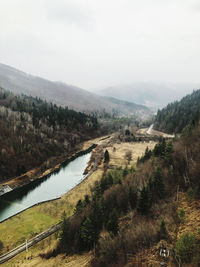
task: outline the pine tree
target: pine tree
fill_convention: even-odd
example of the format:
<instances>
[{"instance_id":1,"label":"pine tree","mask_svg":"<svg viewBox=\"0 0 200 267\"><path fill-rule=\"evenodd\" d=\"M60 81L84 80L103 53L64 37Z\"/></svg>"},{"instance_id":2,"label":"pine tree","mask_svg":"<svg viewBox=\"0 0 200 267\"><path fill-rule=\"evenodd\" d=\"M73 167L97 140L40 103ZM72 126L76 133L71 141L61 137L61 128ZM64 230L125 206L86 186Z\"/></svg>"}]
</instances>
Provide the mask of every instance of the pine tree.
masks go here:
<instances>
[{"instance_id":1,"label":"pine tree","mask_svg":"<svg viewBox=\"0 0 200 267\"><path fill-rule=\"evenodd\" d=\"M151 202L148 188L144 186L140 194L140 198L139 199L137 211L141 214L143 215L147 214L149 209L151 205Z\"/></svg>"},{"instance_id":2,"label":"pine tree","mask_svg":"<svg viewBox=\"0 0 200 267\"><path fill-rule=\"evenodd\" d=\"M163 180L163 179L160 168L158 167L157 167L154 173L153 184L154 190L153 194L156 194L154 195L160 197L158 198L163 198L163 197L165 193L165 186Z\"/></svg>"},{"instance_id":3,"label":"pine tree","mask_svg":"<svg viewBox=\"0 0 200 267\"><path fill-rule=\"evenodd\" d=\"M90 217L87 217L83 223L83 225L81 227L80 234L81 240L83 243L83 247L86 249L91 249L93 246L96 241L97 243L98 237L95 233L94 225Z\"/></svg>"},{"instance_id":4,"label":"pine tree","mask_svg":"<svg viewBox=\"0 0 200 267\"><path fill-rule=\"evenodd\" d=\"M167 165L171 165L172 163L172 154L174 151L172 142L168 142L166 145L164 154L164 158L167 163Z\"/></svg>"},{"instance_id":5,"label":"pine tree","mask_svg":"<svg viewBox=\"0 0 200 267\"><path fill-rule=\"evenodd\" d=\"M165 223L164 219L162 219L160 226L160 228L158 232L158 240L165 239L169 238L168 237L168 234Z\"/></svg>"},{"instance_id":6,"label":"pine tree","mask_svg":"<svg viewBox=\"0 0 200 267\"><path fill-rule=\"evenodd\" d=\"M84 204L81 199L79 199L76 205L74 213L79 213L83 210Z\"/></svg>"},{"instance_id":7,"label":"pine tree","mask_svg":"<svg viewBox=\"0 0 200 267\"><path fill-rule=\"evenodd\" d=\"M108 163L110 159L109 153L107 149L106 150L104 154L104 163Z\"/></svg>"},{"instance_id":8,"label":"pine tree","mask_svg":"<svg viewBox=\"0 0 200 267\"><path fill-rule=\"evenodd\" d=\"M138 200L137 192L131 185L129 188L129 192L128 196L130 205L133 210L137 205L137 198Z\"/></svg>"},{"instance_id":9,"label":"pine tree","mask_svg":"<svg viewBox=\"0 0 200 267\"><path fill-rule=\"evenodd\" d=\"M119 229L118 220L118 215L116 209L114 208L109 215L107 224L106 225L106 229L111 233L114 235L117 235Z\"/></svg>"}]
</instances>

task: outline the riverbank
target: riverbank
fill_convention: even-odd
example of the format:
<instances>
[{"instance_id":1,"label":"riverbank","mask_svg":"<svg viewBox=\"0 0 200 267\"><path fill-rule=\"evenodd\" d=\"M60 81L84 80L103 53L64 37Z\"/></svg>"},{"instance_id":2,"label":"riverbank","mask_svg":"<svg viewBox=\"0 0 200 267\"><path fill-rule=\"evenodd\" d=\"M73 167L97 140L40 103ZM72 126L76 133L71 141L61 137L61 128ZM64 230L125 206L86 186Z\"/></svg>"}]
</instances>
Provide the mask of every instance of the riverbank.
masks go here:
<instances>
[{"instance_id":1,"label":"riverbank","mask_svg":"<svg viewBox=\"0 0 200 267\"><path fill-rule=\"evenodd\" d=\"M23 186L20 190L15 189L15 192L10 192L4 196L0 198L1 202L0 211L0 223L1 223L37 205L41 205L42 203L46 203L60 199L62 196L74 188L78 184L82 183L92 172L94 168L94 163L91 159L91 151L98 145L94 144L86 150L76 153L73 157L68 160L64 161L61 165L59 171L53 172L47 176L43 180L39 179L32 182L27 186ZM9 203L13 205L7 204Z\"/></svg>"},{"instance_id":2,"label":"riverbank","mask_svg":"<svg viewBox=\"0 0 200 267\"><path fill-rule=\"evenodd\" d=\"M50 175L59 171L59 169L63 167L71 161L82 154L90 152L95 146L95 142L100 142L108 138L107 136L103 136L98 138L87 141L81 144L77 147L77 151L74 151L67 155L63 155L55 160L55 165L54 163L52 167L42 171L42 167L35 168L17 177L11 178L1 183L0 184L0 197L14 190L29 184L39 179L44 179ZM50 163L55 158L50 158L49 161Z\"/></svg>"},{"instance_id":3,"label":"riverbank","mask_svg":"<svg viewBox=\"0 0 200 267\"><path fill-rule=\"evenodd\" d=\"M0 224L0 239L3 243L4 247L3 248L2 253L5 253L25 241L25 239L29 239L53 225L59 222L59 221L64 210L69 217L73 213L74 207L79 199L83 198L85 194L90 194L90 188L94 185L95 181L100 179L103 173L99 170L94 173L90 170L88 176L78 184L70 190L60 198L56 200L43 203L35 206L24 211ZM99 138L87 141L83 144L82 149L86 150L91 147L92 143L97 143L102 144L99 142ZM98 150L98 146L95 150ZM79 153L83 153L80 150Z\"/></svg>"}]
</instances>

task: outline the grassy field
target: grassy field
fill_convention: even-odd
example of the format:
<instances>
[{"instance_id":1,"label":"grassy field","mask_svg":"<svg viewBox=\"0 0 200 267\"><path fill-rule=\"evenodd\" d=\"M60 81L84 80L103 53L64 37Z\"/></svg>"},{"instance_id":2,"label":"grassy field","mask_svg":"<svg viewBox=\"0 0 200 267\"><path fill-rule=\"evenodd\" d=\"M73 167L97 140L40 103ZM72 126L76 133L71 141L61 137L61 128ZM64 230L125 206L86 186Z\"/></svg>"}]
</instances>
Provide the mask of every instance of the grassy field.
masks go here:
<instances>
[{"instance_id":1,"label":"grassy field","mask_svg":"<svg viewBox=\"0 0 200 267\"><path fill-rule=\"evenodd\" d=\"M146 148L148 146L149 149L153 149L156 143L152 141L148 143L141 142L133 143L135 142L130 143L126 142L127 143L116 143L109 147L107 147L107 149L109 152L110 157L110 161L109 163L110 167L118 168L120 166L123 168L127 166L128 167L134 166L137 161L138 157L140 157L143 155ZM126 156L127 152L130 152L131 154L131 160L129 161Z\"/></svg>"},{"instance_id":2,"label":"grassy field","mask_svg":"<svg viewBox=\"0 0 200 267\"><path fill-rule=\"evenodd\" d=\"M60 199L46 203L41 204L30 209L0 224L0 240L4 243L3 253L11 249L40 232L46 229L60 220L60 217L64 210L69 217L73 212L74 208L78 200L83 198L86 194L90 194L90 190L96 181L101 179L104 169L102 163L90 176L66 194ZM58 259L52 259L49 261L42 260L38 255L41 251L47 250L54 246L59 235L55 234L42 241L34 247L27 253L23 252L7 263L3 264L3 266L44 266L79 266L78 263L74 265L70 265L70 262L76 261L81 263L80 266L86 266L91 258L91 255L86 255L82 257L76 256L73 260L62 256L55 257ZM108 149L110 156L109 168L122 167L128 166L129 167L133 166L137 160L137 158L143 154L147 146L151 149L155 146L155 143L112 143L108 141L110 139L99 142L99 138L84 144L84 149L91 145L91 143L98 142L104 149ZM131 151L131 160L126 159L126 155L127 151Z\"/></svg>"},{"instance_id":3,"label":"grassy field","mask_svg":"<svg viewBox=\"0 0 200 267\"><path fill-rule=\"evenodd\" d=\"M56 223L58 219L54 217L42 212L40 207L35 207L33 208L28 210L0 224L0 239L3 243L4 247L3 252L5 252L24 242L26 240L24 239L29 239L35 235L37 233L39 233L50 226Z\"/></svg>"}]
</instances>

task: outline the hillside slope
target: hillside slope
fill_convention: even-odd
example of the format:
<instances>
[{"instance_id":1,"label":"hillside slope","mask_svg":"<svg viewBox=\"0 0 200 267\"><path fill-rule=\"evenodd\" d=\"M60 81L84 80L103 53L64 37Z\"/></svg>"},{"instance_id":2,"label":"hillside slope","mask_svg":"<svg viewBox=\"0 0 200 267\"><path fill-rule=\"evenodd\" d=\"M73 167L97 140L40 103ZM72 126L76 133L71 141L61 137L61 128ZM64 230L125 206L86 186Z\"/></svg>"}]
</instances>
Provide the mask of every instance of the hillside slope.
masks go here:
<instances>
[{"instance_id":1,"label":"hillside slope","mask_svg":"<svg viewBox=\"0 0 200 267\"><path fill-rule=\"evenodd\" d=\"M143 106L139 105L135 105L128 109L127 109L125 105L119 104L97 95L77 87L60 82L55 82L51 81L38 77L27 74L26 73L6 65L0 63L0 86L5 89L9 90L15 93L21 93L35 97L39 97L44 100L63 106L68 106L68 108L73 109L77 111L82 111L90 113L95 111L101 113L107 112L121 116L122 115L135 115L143 117L147 116L151 113L149 109Z\"/></svg>"},{"instance_id":2,"label":"hillside slope","mask_svg":"<svg viewBox=\"0 0 200 267\"><path fill-rule=\"evenodd\" d=\"M91 197L85 196L86 198L78 201L73 216L67 219L63 214L61 238L54 250L40 255L46 259L60 253L79 253L83 251L95 251L95 256L91 266L132 266L136 263L142 264L146 252L154 255L153 259L155 264L162 262L171 266L176 263L176 260L182 263L190 263L190 266L198 266L200 249L199 224L190 225L189 232L180 233L180 229L188 227L182 227L184 223L188 225L188 220L184 216L190 216L188 209L180 207L177 191L187 192L188 196L199 199L199 187L200 189L199 176L200 165L199 147L194 145L200 141L200 125L199 120L195 127L189 131L187 136L182 137L174 142L162 140L158 143L152 151L146 149L145 156L139 161L136 169L132 168L118 169L113 170L112 164L104 157L104 167L105 173L100 181L91 189ZM171 251L168 258L159 254L164 250ZM145 258L146 263L150 263L150 258Z\"/></svg>"},{"instance_id":3,"label":"hillside slope","mask_svg":"<svg viewBox=\"0 0 200 267\"><path fill-rule=\"evenodd\" d=\"M48 167L48 161L50 157L54 156L66 155L76 148L79 143L93 136L97 135L98 124L96 119L85 114L50 104L41 100L42 99L24 96L17 96L3 89L0 89L0 125L1 129L0 134L0 181L21 174L34 167L39 167L42 163L46 162L44 167Z\"/></svg>"},{"instance_id":4,"label":"hillside slope","mask_svg":"<svg viewBox=\"0 0 200 267\"><path fill-rule=\"evenodd\" d=\"M164 131L168 133L180 133L192 119L194 121L191 123L194 123L195 117L200 110L200 90L197 90L190 94L184 97L179 101L176 101L172 103L167 105L166 107L161 110L159 110L155 119L154 128L158 130Z\"/></svg>"}]
</instances>

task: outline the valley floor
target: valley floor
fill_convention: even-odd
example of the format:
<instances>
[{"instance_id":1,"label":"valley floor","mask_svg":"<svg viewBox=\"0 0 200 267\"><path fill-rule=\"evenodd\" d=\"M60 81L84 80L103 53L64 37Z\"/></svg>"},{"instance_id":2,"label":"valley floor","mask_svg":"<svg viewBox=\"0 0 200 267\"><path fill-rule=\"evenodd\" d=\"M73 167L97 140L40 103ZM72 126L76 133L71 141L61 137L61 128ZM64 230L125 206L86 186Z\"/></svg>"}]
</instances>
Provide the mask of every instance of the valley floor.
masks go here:
<instances>
[{"instance_id":1,"label":"valley floor","mask_svg":"<svg viewBox=\"0 0 200 267\"><path fill-rule=\"evenodd\" d=\"M121 143L112 135L111 137L100 141L100 138L83 143L83 150L89 147L94 143L98 143L97 147L93 152L91 158L94 158L96 162L95 171L82 182L70 191L61 197L61 199L42 204L32 208L0 224L0 230L1 236L0 238L4 245L3 253L10 250L21 243L46 229L60 220L60 217L64 210L69 217L73 212L74 208L78 200L83 198L86 194L90 194L90 188L94 185L95 181L100 180L104 171L102 160L105 149L109 150L110 158L109 168L116 168L128 166L129 168L135 164L138 157L142 156L147 146L151 149L155 146L156 142ZM89 262L92 257L92 254L85 254L81 256L65 257L60 255L57 257L47 261L41 259L38 255L39 253L47 251L54 246L58 237L58 232L39 243L34 247L30 248L29 252L24 252L20 254L6 263L2 266L73 266L88 266ZM131 158L127 159L127 151L131 151Z\"/></svg>"}]
</instances>

